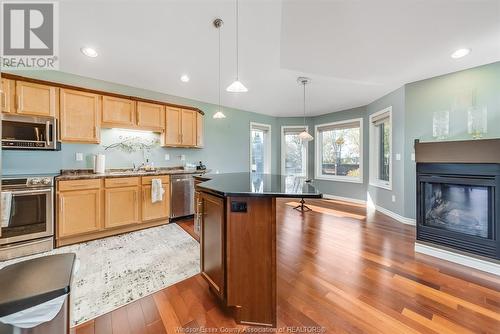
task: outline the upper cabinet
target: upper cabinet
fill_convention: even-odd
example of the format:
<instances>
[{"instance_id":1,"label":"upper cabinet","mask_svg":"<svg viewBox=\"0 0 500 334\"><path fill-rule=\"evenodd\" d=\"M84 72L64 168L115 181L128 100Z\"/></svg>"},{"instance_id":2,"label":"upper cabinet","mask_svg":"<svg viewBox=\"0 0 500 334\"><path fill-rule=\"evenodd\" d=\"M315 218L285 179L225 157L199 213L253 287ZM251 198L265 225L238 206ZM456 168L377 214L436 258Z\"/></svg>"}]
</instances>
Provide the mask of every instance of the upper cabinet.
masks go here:
<instances>
[{"instance_id":1,"label":"upper cabinet","mask_svg":"<svg viewBox=\"0 0 500 334\"><path fill-rule=\"evenodd\" d=\"M204 117L201 113L197 112L196 113L196 147L201 148L204 146Z\"/></svg>"},{"instance_id":2,"label":"upper cabinet","mask_svg":"<svg viewBox=\"0 0 500 334\"><path fill-rule=\"evenodd\" d=\"M100 135L101 96L96 94L73 90L65 89L61 89L60 116L60 135L61 141L88 143L99 143Z\"/></svg>"},{"instance_id":3,"label":"upper cabinet","mask_svg":"<svg viewBox=\"0 0 500 334\"><path fill-rule=\"evenodd\" d=\"M136 120L137 126L142 129L150 129L148 130L163 132L165 128L165 106L163 105L144 102L139 101L137 104Z\"/></svg>"},{"instance_id":4,"label":"upper cabinet","mask_svg":"<svg viewBox=\"0 0 500 334\"><path fill-rule=\"evenodd\" d=\"M16 99L17 97L15 112L19 114L41 116L57 116L58 110L58 88L42 84L20 81L16 81Z\"/></svg>"},{"instance_id":5,"label":"upper cabinet","mask_svg":"<svg viewBox=\"0 0 500 334\"><path fill-rule=\"evenodd\" d=\"M2 87L1 90L1 112L6 113L10 113L15 111L13 106L13 102L15 98L15 82L11 80L3 78L1 80Z\"/></svg>"},{"instance_id":6,"label":"upper cabinet","mask_svg":"<svg viewBox=\"0 0 500 334\"><path fill-rule=\"evenodd\" d=\"M136 104L133 100L115 97L107 96L102 96L102 127L123 127L130 128L135 126L135 116Z\"/></svg>"},{"instance_id":7,"label":"upper cabinet","mask_svg":"<svg viewBox=\"0 0 500 334\"><path fill-rule=\"evenodd\" d=\"M203 116L194 110L171 107L166 107L166 121L165 132L163 140L163 146L184 147L201 147L203 144Z\"/></svg>"}]
</instances>

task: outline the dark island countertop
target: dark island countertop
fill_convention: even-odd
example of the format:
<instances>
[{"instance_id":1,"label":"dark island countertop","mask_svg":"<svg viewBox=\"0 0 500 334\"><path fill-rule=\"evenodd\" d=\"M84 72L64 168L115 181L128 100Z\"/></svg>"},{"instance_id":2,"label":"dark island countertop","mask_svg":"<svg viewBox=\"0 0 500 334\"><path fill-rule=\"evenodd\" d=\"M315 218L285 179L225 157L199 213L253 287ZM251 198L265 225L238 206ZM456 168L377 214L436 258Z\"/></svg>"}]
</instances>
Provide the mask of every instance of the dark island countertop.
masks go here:
<instances>
[{"instance_id":1,"label":"dark island countertop","mask_svg":"<svg viewBox=\"0 0 500 334\"><path fill-rule=\"evenodd\" d=\"M203 191L226 197L233 196L251 197L255 196L260 197L306 198L322 198L322 195L312 183L305 182L305 178L301 177L288 176L273 174L243 173L227 173L223 174L206 174L202 176L195 176L195 178L203 182L197 184L197 188Z\"/></svg>"},{"instance_id":2,"label":"dark island countertop","mask_svg":"<svg viewBox=\"0 0 500 334\"><path fill-rule=\"evenodd\" d=\"M64 253L66 254L49 255L20 262L9 265L0 270L0 317L15 313L48 301L63 295L69 293L75 255L72 253Z\"/></svg>"}]
</instances>

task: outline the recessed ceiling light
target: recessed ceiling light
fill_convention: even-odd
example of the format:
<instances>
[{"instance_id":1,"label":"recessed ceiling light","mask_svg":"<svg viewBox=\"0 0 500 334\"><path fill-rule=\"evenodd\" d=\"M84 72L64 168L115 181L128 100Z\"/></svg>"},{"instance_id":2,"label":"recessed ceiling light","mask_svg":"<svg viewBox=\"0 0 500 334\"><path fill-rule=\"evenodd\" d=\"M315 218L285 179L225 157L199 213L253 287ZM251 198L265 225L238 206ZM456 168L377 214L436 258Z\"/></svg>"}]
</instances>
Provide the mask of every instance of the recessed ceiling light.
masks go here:
<instances>
[{"instance_id":1,"label":"recessed ceiling light","mask_svg":"<svg viewBox=\"0 0 500 334\"><path fill-rule=\"evenodd\" d=\"M451 57L455 59L461 58L467 55L471 52L471 49L467 48L462 48L457 50L451 54Z\"/></svg>"},{"instance_id":2,"label":"recessed ceiling light","mask_svg":"<svg viewBox=\"0 0 500 334\"><path fill-rule=\"evenodd\" d=\"M80 49L82 53L86 56L91 57L93 58L98 56L98 54L96 50L90 47L83 47Z\"/></svg>"},{"instance_id":3,"label":"recessed ceiling light","mask_svg":"<svg viewBox=\"0 0 500 334\"><path fill-rule=\"evenodd\" d=\"M181 76L180 79L182 82L189 82L190 79L188 75L185 74Z\"/></svg>"}]
</instances>

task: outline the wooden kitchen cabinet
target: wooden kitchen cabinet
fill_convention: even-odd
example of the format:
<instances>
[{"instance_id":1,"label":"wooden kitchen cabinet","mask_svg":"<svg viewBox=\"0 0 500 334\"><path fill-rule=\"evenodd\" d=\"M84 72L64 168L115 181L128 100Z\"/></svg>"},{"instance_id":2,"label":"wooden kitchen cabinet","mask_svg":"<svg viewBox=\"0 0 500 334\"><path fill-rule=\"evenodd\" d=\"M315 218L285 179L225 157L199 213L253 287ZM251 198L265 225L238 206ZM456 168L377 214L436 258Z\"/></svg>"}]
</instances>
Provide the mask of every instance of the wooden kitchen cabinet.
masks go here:
<instances>
[{"instance_id":1,"label":"wooden kitchen cabinet","mask_svg":"<svg viewBox=\"0 0 500 334\"><path fill-rule=\"evenodd\" d=\"M18 114L40 116L57 116L58 112L58 97L59 89L55 87L42 84L20 81L16 81L16 99L17 97L15 112Z\"/></svg>"},{"instance_id":2,"label":"wooden kitchen cabinet","mask_svg":"<svg viewBox=\"0 0 500 334\"><path fill-rule=\"evenodd\" d=\"M224 299L225 255L224 247L225 241L224 231L225 215L224 199L202 192L200 196L201 198L201 246L201 275L206 279L212 290L215 293L222 299Z\"/></svg>"},{"instance_id":3,"label":"wooden kitchen cabinet","mask_svg":"<svg viewBox=\"0 0 500 334\"><path fill-rule=\"evenodd\" d=\"M15 112L13 105L14 104L15 96L15 81L3 78L1 80L2 87L1 90L1 112L4 113L11 113Z\"/></svg>"},{"instance_id":4,"label":"wooden kitchen cabinet","mask_svg":"<svg viewBox=\"0 0 500 334\"><path fill-rule=\"evenodd\" d=\"M197 120L196 116L197 112L193 110L182 109L181 116L181 146L197 146L197 134L196 130L197 124Z\"/></svg>"},{"instance_id":5,"label":"wooden kitchen cabinet","mask_svg":"<svg viewBox=\"0 0 500 334\"><path fill-rule=\"evenodd\" d=\"M60 106L60 139L64 142L93 143L99 143L100 139L100 125L101 103L100 95L80 91L65 89L61 89Z\"/></svg>"},{"instance_id":6,"label":"wooden kitchen cabinet","mask_svg":"<svg viewBox=\"0 0 500 334\"><path fill-rule=\"evenodd\" d=\"M204 117L201 113L197 112L196 113L196 147L200 148L204 146Z\"/></svg>"},{"instance_id":7,"label":"wooden kitchen cabinet","mask_svg":"<svg viewBox=\"0 0 500 334\"><path fill-rule=\"evenodd\" d=\"M169 176L153 176L149 177L142 177L142 208L141 213L143 222L154 220L164 219L168 219L170 215L170 180ZM162 180L162 186L165 191L163 195L163 200L159 202L152 203L151 193L152 185L152 178L158 178Z\"/></svg>"},{"instance_id":8,"label":"wooden kitchen cabinet","mask_svg":"<svg viewBox=\"0 0 500 334\"><path fill-rule=\"evenodd\" d=\"M59 191L57 205L57 239L76 236L93 232L100 230L101 226L101 188L95 188L93 189ZM85 181L79 181L80 184L85 184Z\"/></svg>"},{"instance_id":9,"label":"wooden kitchen cabinet","mask_svg":"<svg viewBox=\"0 0 500 334\"><path fill-rule=\"evenodd\" d=\"M166 109L166 124L165 129L163 146L181 146L181 109L167 106Z\"/></svg>"},{"instance_id":10,"label":"wooden kitchen cabinet","mask_svg":"<svg viewBox=\"0 0 500 334\"><path fill-rule=\"evenodd\" d=\"M137 102L136 123L138 128L147 130L163 132L165 127L165 106L163 105L139 101Z\"/></svg>"},{"instance_id":11,"label":"wooden kitchen cabinet","mask_svg":"<svg viewBox=\"0 0 500 334\"><path fill-rule=\"evenodd\" d=\"M109 128L119 127L131 128L135 127L136 121L136 102L130 99L121 98L109 96L102 96L102 115L101 126Z\"/></svg>"},{"instance_id":12,"label":"wooden kitchen cabinet","mask_svg":"<svg viewBox=\"0 0 500 334\"><path fill-rule=\"evenodd\" d=\"M132 178L126 178L106 179L105 182L106 188L104 192L105 200L105 213L104 224L105 228L113 228L128 225L140 223L139 208L140 195L139 178L134 177ZM118 186L121 184L126 186Z\"/></svg>"}]
</instances>

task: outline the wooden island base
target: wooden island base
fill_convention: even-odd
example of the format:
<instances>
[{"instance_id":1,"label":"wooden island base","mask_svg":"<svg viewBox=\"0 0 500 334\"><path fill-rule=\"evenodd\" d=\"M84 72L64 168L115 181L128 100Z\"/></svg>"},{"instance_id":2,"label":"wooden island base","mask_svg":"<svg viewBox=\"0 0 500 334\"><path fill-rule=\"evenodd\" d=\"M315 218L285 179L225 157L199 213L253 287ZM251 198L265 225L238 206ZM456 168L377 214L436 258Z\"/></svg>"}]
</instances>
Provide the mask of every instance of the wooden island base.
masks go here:
<instances>
[{"instance_id":1,"label":"wooden island base","mask_svg":"<svg viewBox=\"0 0 500 334\"><path fill-rule=\"evenodd\" d=\"M202 191L199 199L201 203L201 267L202 275L206 280L214 293L221 301L224 306L230 309L237 323L260 326L276 327L276 203L274 197L228 197L218 196Z\"/></svg>"}]
</instances>

